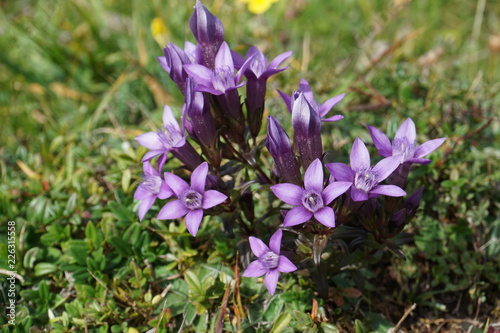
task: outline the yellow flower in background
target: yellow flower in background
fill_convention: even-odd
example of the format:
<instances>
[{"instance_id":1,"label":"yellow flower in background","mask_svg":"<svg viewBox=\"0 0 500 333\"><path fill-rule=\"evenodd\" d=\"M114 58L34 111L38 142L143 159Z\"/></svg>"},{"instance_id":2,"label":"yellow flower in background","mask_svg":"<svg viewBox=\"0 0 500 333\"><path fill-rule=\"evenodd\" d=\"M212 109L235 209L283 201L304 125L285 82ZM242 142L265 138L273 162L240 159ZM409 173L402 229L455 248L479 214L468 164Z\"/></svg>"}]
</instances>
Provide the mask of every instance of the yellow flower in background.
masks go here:
<instances>
[{"instance_id":1,"label":"yellow flower in background","mask_svg":"<svg viewBox=\"0 0 500 333\"><path fill-rule=\"evenodd\" d=\"M169 39L169 35L168 30L162 18L158 17L155 17L151 22L150 28L152 36L159 45L159 46L163 48L168 43Z\"/></svg>"},{"instance_id":2,"label":"yellow flower in background","mask_svg":"<svg viewBox=\"0 0 500 333\"><path fill-rule=\"evenodd\" d=\"M274 3L278 1L279 0L239 0L246 4L247 2L248 9L251 13L256 14L261 14L268 10L271 6Z\"/></svg>"}]
</instances>

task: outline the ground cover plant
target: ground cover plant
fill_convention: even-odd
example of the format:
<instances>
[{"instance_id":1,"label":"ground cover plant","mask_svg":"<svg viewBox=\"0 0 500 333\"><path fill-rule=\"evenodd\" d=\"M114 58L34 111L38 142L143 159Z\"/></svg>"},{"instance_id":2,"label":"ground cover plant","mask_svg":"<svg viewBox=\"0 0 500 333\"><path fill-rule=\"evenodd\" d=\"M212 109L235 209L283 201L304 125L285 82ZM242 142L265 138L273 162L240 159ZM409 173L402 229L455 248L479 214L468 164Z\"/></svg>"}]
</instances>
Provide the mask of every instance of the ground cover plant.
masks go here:
<instances>
[{"instance_id":1,"label":"ground cover plant","mask_svg":"<svg viewBox=\"0 0 500 333\"><path fill-rule=\"evenodd\" d=\"M183 46L186 39L196 44L188 24L195 5L176 1L129 2L57 1L53 3L18 1L1 8L2 80L1 104L7 122L2 131L1 194L2 275L8 276L7 221L16 221L17 314L15 327L2 316L0 324L5 331L100 331L104 332L181 331L365 332L408 331L494 332L499 329L499 158L499 8L485 1L448 3L416 1L327 3L319 1L278 1L263 14L254 16L242 2L207 1L203 4L224 21L223 59L229 60L229 48L250 58L262 50L278 73L268 80L263 117L249 118L250 101L244 105L246 125L242 129L238 112L226 120L235 127L230 131L218 126L216 133L188 131L190 137L163 135L180 132L183 118L195 124L197 114L181 114L186 95L196 104L197 89L213 94L220 86L201 86L197 81L178 86L157 62L168 42ZM440 148L428 156L431 164L411 167L406 184L404 201L386 200L371 222L359 219L348 227L341 208L348 198L358 203L376 184L356 195L348 170L359 162L348 155L382 155L370 165L382 165L404 138L414 138L414 127L419 146L437 138L447 138ZM333 123L321 122L320 155L293 118L294 109L324 117L326 101L336 105L333 114L345 117ZM1 279L3 305L8 303L8 280ZM293 194L302 191L314 200L299 203ZM166 146L156 147L156 140L170 144L168 161L162 158ZM336 213L336 228L319 212ZM232 85L238 85L245 69L244 62L232 61L242 72ZM285 130L298 159L290 159ZM323 237L326 230L335 230L327 247ZM258 163L251 165L247 155L252 147ZM251 74L247 74L241 92L251 86ZM186 72L199 75L201 68L187 66ZM182 152L184 140L196 149ZM385 186L399 181L387 174ZM294 208L300 219L287 217ZM177 207L175 217L165 204ZM385 220L384 228L372 223ZM170 131L156 131L162 124ZM277 283L275 269L282 272ZM244 270L253 261L254 270Z\"/></svg>"}]
</instances>

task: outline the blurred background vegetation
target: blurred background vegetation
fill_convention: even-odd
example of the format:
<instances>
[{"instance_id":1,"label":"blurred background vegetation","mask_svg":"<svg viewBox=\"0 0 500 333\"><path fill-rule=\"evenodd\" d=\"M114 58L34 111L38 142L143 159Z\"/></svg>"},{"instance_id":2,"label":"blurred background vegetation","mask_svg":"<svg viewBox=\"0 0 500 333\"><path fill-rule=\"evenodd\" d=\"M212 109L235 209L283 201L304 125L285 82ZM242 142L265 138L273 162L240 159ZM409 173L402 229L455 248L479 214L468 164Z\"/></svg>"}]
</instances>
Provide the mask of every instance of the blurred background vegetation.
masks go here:
<instances>
[{"instance_id":1,"label":"blurred background vegetation","mask_svg":"<svg viewBox=\"0 0 500 333\"><path fill-rule=\"evenodd\" d=\"M333 299L327 302L316 299L307 276L289 274L281 279L279 292L271 298L262 283L238 278L236 248L239 239L226 237L219 222L204 223L197 239L192 238L181 224L158 222L150 212L143 223L138 222L133 194L142 172L140 159L145 151L133 140L136 135L159 126L164 103L179 112L183 98L156 60L168 40L180 45L192 39L188 24L194 2L177 0L124 1L112 0L18 0L0 2L0 115L3 120L0 132L0 269L7 269L7 220L17 221L17 270L24 282L18 281L17 325L9 328L2 314L0 325L5 332L128 332L165 331L384 332L396 326L408 332L493 332L500 329L500 121L500 5L494 0L347 0L343 1L279 0L261 16L250 13L244 3L231 0L206 0L203 4L223 21L229 46L243 54L254 44L271 57L288 50L295 52L288 69L269 83L268 111L287 122L287 112L274 89L290 92L297 88L300 78L307 78L320 102L343 91L348 95L336 109L346 118L326 128L326 144L339 162L346 159L354 137L371 142L365 126L370 123L392 135L403 120L411 116L416 123L419 143L438 137L449 138L432 157L432 165L413 169L410 188L426 185L420 214L405 230L416 235L413 243L405 247L406 261L384 252L373 264L357 268L366 279L362 290L346 275L331 277ZM0 279L0 303L6 304L7 281Z\"/></svg>"}]
</instances>

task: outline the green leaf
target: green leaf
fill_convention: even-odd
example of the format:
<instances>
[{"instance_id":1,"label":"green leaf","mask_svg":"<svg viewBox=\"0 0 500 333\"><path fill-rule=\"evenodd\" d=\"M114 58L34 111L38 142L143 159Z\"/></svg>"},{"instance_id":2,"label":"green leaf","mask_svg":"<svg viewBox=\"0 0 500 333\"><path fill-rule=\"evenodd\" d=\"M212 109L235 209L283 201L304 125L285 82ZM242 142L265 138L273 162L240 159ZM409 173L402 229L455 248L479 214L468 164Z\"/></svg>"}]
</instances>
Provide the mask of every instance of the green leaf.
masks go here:
<instances>
[{"instance_id":1,"label":"green leaf","mask_svg":"<svg viewBox=\"0 0 500 333\"><path fill-rule=\"evenodd\" d=\"M287 328L292 318L291 314L287 312L285 313L281 313L276 320L272 327L270 332L273 333L278 333L282 331L286 328Z\"/></svg>"},{"instance_id":2,"label":"green leaf","mask_svg":"<svg viewBox=\"0 0 500 333\"><path fill-rule=\"evenodd\" d=\"M197 295L203 295L203 288L201 283L198 277L195 273L190 270L186 270L184 273L185 282L186 282L190 290L194 292Z\"/></svg>"},{"instance_id":3,"label":"green leaf","mask_svg":"<svg viewBox=\"0 0 500 333\"><path fill-rule=\"evenodd\" d=\"M117 236L112 236L108 241L115 249L119 254L126 257L131 255L132 251L129 243Z\"/></svg>"},{"instance_id":4,"label":"green leaf","mask_svg":"<svg viewBox=\"0 0 500 333\"><path fill-rule=\"evenodd\" d=\"M39 258L37 258L40 252L40 248L38 247L32 247L34 248L30 248L26 253L23 259L23 264L25 268L32 269L34 265L34 262Z\"/></svg>"},{"instance_id":5,"label":"green leaf","mask_svg":"<svg viewBox=\"0 0 500 333\"><path fill-rule=\"evenodd\" d=\"M355 333L368 333L368 331L361 321L357 319L355 321Z\"/></svg>"},{"instance_id":6,"label":"green leaf","mask_svg":"<svg viewBox=\"0 0 500 333\"><path fill-rule=\"evenodd\" d=\"M134 216L129 208L115 201L111 201L108 203L108 207L119 220L128 221L134 221L138 218Z\"/></svg>"},{"instance_id":7,"label":"green leaf","mask_svg":"<svg viewBox=\"0 0 500 333\"><path fill-rule=\"evenodd\" d=\"M128 193L128 190L130 186L132 175L131 170L129 169L125 169L122 176L121 182L122 188L125 193Z\"/></svg>"},{"instance_id":8,"label":"green leaf","mask_svg":"<svg viewBox=\"0 0 500 333\"><path fill-rule=\"evenodd\" d=\"M42 262L37 264L36 264L34 268L34 272L35 276L41 276L56 272L58 269L57 265L56 265L52 263Z\"/></svg>"},{"instance_id":9,"label":"green leaf","mask_svg":"<svg viewBox=\"0 0 500 333\"><path fill-rule=\"evenodd\" d=\"M327 333L340 333L340 330L335 326L331 324L323 322L322 324L321 322L320 329L321 329L320 332Z\"/></svg>"}]
</instances>

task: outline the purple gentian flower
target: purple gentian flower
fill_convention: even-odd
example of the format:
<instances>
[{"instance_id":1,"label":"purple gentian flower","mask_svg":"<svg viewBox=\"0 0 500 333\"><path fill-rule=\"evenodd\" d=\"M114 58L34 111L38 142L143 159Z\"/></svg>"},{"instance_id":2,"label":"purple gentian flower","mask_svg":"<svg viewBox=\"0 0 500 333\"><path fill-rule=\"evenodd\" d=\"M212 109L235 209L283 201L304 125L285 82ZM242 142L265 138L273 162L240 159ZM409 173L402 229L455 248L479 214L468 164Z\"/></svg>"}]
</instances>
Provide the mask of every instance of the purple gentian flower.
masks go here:
<instances>
[{"instance_id":1,"label":"purple gentian flower","mask_svg":"<svg viewBox=\"0 0 500 333\"><path fill-rule=\"evenodd\" d=\"M293 106L294 102L299 93L303 93L305 98L320 117L322 122L332 122L340 120L344 118L342 115L337 115L327 118L323 119L333 107L343 99L345 95L344 93L328 99L325 103L321 104L317 102L314 98L311 88L309 84L305 79L301 79L298 91L291 94L291 96L284 93L278 90L279 94L285 102L288 108L288 109L292 114Z\"/></svg>"},{"instance_id":2,"label":"purple gentian flower","mask_svg":"<svg viewBox=\"0 0 500 333\"><path fill-rule=\"evenodd\" d=\"M233 59L230 49L226 42L223 42L219 49L215 58L215 62L213 70L207 67L199 64L188 64L184 65L184 68L189 75L194 78L196 85L195 90L205 92L215 95L222 95L229 91L234 90L244 85L244 82L238 84L249 62L248 59L236 75L234 74L235 70Z\"/></svg>"},{"instance_id":3,"label":"purple gentian flower","mask_svg":"<svg viewBox=\"0 0 500 333\"><path fill-rule=\"evenodd\" d=\"M282 235L282 230L278 229L271 237L269 243L269 247L261 240L255 237L250 236L249 239L250 246L253 253L258 259L249 264L243 273L243 277L259 277L265 274L264 282L270 294L273 295L275 292L279 276L279 272L286 273L295 271L297 268L287 257L280 255L280 251Z\"/></svg>"},{"instance_id":4,"label":"purple gentian flower","mask_svg":"<svg viewBox=\"0 0 500 333\"><path fill-rule=\"evenodd\" d=\"M210 106L209 102L202 92L196 91L194 89L195 84L192 78L188 78L186 82L185 97L185 115L189 116L189 121L191 130L190 133L193 137L197 138L204 147L211 148L215 148L217 135L213 117L210 110Z\"/></svg>"},{"instance_id":5,"label":"purple gentian flower","mask_svg":"<svg viewBox=\"0 0 500 333\"><path fill-rule=\"evenodd\" d=\"M416 144L416 130L414 122L409 117L398 129L393 140L392 145L386 134L372 126L368 126L369 131L375 146L376 146L380 155L384 157L393 156L400 156L400 164L406 163L410 164L414 163L428 165L432 160L422 158L432 152L442 145L446 138L441 138L430 140L417 147Z\"/></svg>"},{"instance_id":6,"label":"purple gentian flower","mask_svg":"<svg viewBox=\"0 0 500 333\"><path fill-rule=\"evenodd\" d=\"M350 167L343 163L330 163L326 164L327 168L337 181L348 182L352 184L351 189L351 197L353 201L364 201L371 197L375 197L379 195L385 195L395 197L403 196L407 193L399 187L394 185L379 185L379 183L386 179L399 165L400 160L400 156L392 156L381 160L372 168L370 165L370 158L369 153L364 143L357 137L353 144L350 156Z\"/></svg>"},{"instance_id":7,"label":"purple gentian flower","mask_svg":"<svg viewBox=\"0 0 500 333\"><path fill-rule=\"evenodd\" d=\"M267 65L267 59L263 53L256 47L252 46L248 51L246 55L246 60L252 59L248 67L245 71L245 76L250 79L257 80L267 80L269 77L287 69L289 67L278 68L283 62L291 56L293 52L289 51L281 54L276 57Z\"/></svg>"},{"instance_id":8,"label":"purple gentian flower","mask_svg":"<svg viewBox=\"0 0 500 333\"><path fill-rule=\"evenodd\" d=\"M199 44L198 51L203 59L204 64L209 68L213 68L215 56L224 40L224 30L222 22L197 0L194 9L194 11L190 19L190 27L192 32Z\"/></svg>"},{"instance_id":9,"label":"purple gentian flower","mask_svg":"<svg viewBox=\"0 0 500 333\"><path fill-rule=\"evenodd\" d=\"M252 136L256 137L260 130L262 123L262 116L264 111L266 91L267 81L269 77L287 69L289 67L278 68L281 64L284 61L291 56L292 51L286 52L279 55L268 64L267 63L267 59L261 51L257 47L252 46L247 53L246 58L251 60L244 74L248 80L246 88L247 94L246 101L248 116L249 129Z\"/></svg>"},{"instance_id":10,"label":"purple gentian flower","mask_svg":"<svg viewBox=\"0 0 500 333\"><path fill-rule=\"evenodd\" d=\"M319 222L327 227L335 228L335 217L334 210L328 206L333 200L348 190L351 185L349 181L338 181L331 183L323 190L323 182L324 178L322 162L317 158L310 165L305 172L304 181L304 188L297 185L288 183L271 186L271 189L277 197L286 203L295 206L286 214L283 225L287 227L298 225L310 220L313 216Z\"/></svg>"},{"instance_id":11,"label":"purple gentian flower","mask_svg":"<svg viewBox=\"0 0 500 333\"><path fill-rule=\"evenodd\" d=\"M163 199L169 198L173 193L167 185L159 172L151 165L149 161L143 162L143 169L144 173L143 180L139 185L134 194L134 199L141 201L138 211L139 220L141 221L154 203L156 198ZM162 170L165 159L164 158L159 161L159 170Z\"/></svg>"},{"instance_id":12,"label":"purple gentian flower","mask_svg":"<svg viewBox=\"0 0 500 333\"><path fill-rule=\"evenodd\" d=\"M216 98L222 112L221 116L226 118L228 124L226 132L230 139L239 144L244 143L244 138L245 124L240 99L237 88L241 87L245 82L238 84L243 74L251 59L247 60L242 66L236 75L234 73L235 69L230 49L226 42L223 42L215 58L215 66L213 70L198 64L190 64L184 65L184 69L194 80L196 84L194 89L197 91L206 92L218 96Z\"/></svg>"},{"instance_id":13,"label":"purple gentian flower","mask_svg":"<svg viewBox=\"0 0 500 333\"><path fill-rule=\"evenodd\" d=\"M186 142L184 131L180 128L178 123L174 116L170 107L166 105L164 108L163 117L163 127L156 132L147 132L136 137L136 141L143 146L151 150L151 151L145 154L142 161L147 161L161 154L165 154L170 150L184 146Z\"/></svg>"},{"instance_id":14,"label":"purple gentian flower","mask_svg":"<svg viewBox=\"0 0 500 333\"><path fill-rule=\"evenodd\" d=\"M163 69L168 72L170 77L177 85L183 94L185 92L185 88L186 80L188 76L187 72L184 70L183 65L188 64L195 63L195 52L196 46L189 42L185 42L185 49L183 50L174 44L170 42L164 49L165 57L158 57L158 60Z\"/></svg>"},{"instance_id":15,"label":"purple gentian flower","mask_svg":"<svg viewBox=\"0 0 500 333\"><path fill-rule=\"evenodd\" d=\"M191 186L178 176L168 172L164 175L166 182L178 199L169 202L161 209L158 215L158 220L175 219L186 216L185 221L188 231L195 237L203 217L203 209L209 209L225 201L227 196L217 191L213 190L205 191L205 187L208 170L208 163L203 161L193 172L191 176Z\"/></svg>"}]
</instances>

